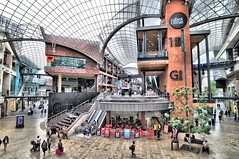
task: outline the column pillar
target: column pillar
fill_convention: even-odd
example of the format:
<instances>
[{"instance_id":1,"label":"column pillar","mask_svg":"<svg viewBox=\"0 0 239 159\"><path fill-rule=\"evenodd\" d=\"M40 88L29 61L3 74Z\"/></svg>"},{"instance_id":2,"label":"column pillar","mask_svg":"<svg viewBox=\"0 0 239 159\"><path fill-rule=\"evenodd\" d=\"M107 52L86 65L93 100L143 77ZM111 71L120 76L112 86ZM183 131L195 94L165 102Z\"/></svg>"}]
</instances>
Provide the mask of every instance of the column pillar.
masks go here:
<instances>
[{"instance_id":1,"label":"column pillar","mask_svg":"<svg viewBox=\"0 0 239 159\"><path fill-rule=\"evenodd\" d=\"M16 71L16 75L15 82L15 86L13 87L15 87L14 91L15 89L14 94L17 95L18 95L19 91L19 87L20 75L20 68L19 70L20 65L18 61L17 60L15 65Z\"/></svg>"},{"instance_id":2,"label":"column pillar","mask_svg":"<svg viewBox=\"0 0 239 159\"><path fill-rule=\"evenodd\" d=\"M98 75L96 75L94 76L95 84L95 92L98 92Z\"/></svg>"},{"instance_id":3,"label":"column pillar","mask_svg":"<svg viewBox=\"0 0 239 159\"><path fill-rule=\"evenodd\" d=\"M141 123L143 127L144 128L146 124L146 122L145 111L142 111L141 114Z\"/></svg>"},{"instance_id":4,"label":"column pillar","mask_svg":"<svg viewBox=\"0 0 239 159\"><path fill-rule=\"evenodd\" d=\"M143 85L143 88L142 86L143 91L143 95L147 94L146 93L145 79L145 71L143 71L143 83L142 81Z\"/></svg>"},{"instance_id":5,"label":"column pillar","mask_svg":"<svg viewBox=\"0 0 239 159\"><path fill-rule=\"evenodd\" d=\"M58 92L62 92L61 88L62 86L62 74L60 72L58 75Z\"/></svg>"},{"instance_id":6,"label":"column pillar","mask_svg":"<svg viewBox=\"0 0 239 159\"><path fill-rule=\"evenodd\" d=\"M57 88L56 90L57 86L57 77L53 77L52 84L52 91L55 92L56 92Z\"/></svg>"},{"instance_id":7,"label":"column pillar","mask_svg":"<svg viewBox=\"0 0 239 159\"><path fill-rule=\"evenodd\" d=\"M107 111L106 118L106 124L109 125L110 123L110 116L111 112L109 111Z\"/></svg>"},{"instance_id":8,"label":"column pillar","mask_svg":"<svg viewBox=\"0 0 239 159\"><path fill-rule=\"evenodd\" d=\"M169 63L167 68L165 71L165 75L168 79L167 80L167 90L169 94L170 92L170 100L174 102L174 97L172 96L172 92L174 87L178 87L187 84L187 86L192 87L192 78L191 49L190 42L189 19L189 6L183 4L183 0L171 0L171 2L170 3L166 2L165 11L165 22L168 26L167 31L167 41L168 61ZM178 78L172 78L172 74L175 72L179 75ZM186 66L186 75L184 69ZM190 95L190 102L192 98ZM169 45L171 41L172 45Z\"/></svg>"}]
</instances>

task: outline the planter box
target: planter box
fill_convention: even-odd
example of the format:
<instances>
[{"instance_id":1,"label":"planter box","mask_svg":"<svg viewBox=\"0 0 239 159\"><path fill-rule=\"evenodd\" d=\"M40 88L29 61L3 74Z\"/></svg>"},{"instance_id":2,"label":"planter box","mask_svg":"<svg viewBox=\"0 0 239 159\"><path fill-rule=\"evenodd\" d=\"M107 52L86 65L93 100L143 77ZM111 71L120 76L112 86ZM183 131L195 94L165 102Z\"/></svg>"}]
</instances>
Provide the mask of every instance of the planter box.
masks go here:
<instances>
[{"instance_id":1,"label":"planter box","mask_svg":"<svg viewBox=\"0 0 239 159\"><path fill-rule=\"evenodd\" d=\"M179 142L177 141L171 141L170 146L171 150L179 150Z\"/></svg>"}]
</instances>

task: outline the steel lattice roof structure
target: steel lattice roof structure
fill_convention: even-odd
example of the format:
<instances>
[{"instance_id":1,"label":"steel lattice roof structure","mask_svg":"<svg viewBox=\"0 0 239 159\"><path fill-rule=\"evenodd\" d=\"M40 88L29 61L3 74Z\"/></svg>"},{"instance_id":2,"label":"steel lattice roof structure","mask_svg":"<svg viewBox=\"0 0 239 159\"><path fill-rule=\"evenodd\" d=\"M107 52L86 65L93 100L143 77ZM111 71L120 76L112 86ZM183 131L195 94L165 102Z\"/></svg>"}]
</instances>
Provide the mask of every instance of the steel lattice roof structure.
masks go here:
<instances>
[{"instance_id":1,"label":"steel lattice roof structure","mask_svg":"<svg viewBox=\"0 0 239 159\"><path fill-rule=\"evenodd\" d=\"M98 42L101 49L94 49L93 55L91 49L86 47L83 51L79 51L90 56L97 61L96 57L100 54L108 55L110 59L121 66L125 66L132 63L136 63L137 59L137 51L136 30L138 19L145 18L145 25L159 25L161 21L161 6L164 4L159 0L56 0L0 0L0 31L5 32L7 41L12 42L15 47L15 51L19 60L35 68L42 68L46 65L45 52L45 35L52 36L59 40L63 37L71 38L76 44L80 42L93 43ZM238 16L239 0L190 0L191 9L190 20L191 30L211 30L209 37L209 47L211 51L216 47L220 47L230 35L230 31L238 24Z\"/></svg>"}]
</instances>

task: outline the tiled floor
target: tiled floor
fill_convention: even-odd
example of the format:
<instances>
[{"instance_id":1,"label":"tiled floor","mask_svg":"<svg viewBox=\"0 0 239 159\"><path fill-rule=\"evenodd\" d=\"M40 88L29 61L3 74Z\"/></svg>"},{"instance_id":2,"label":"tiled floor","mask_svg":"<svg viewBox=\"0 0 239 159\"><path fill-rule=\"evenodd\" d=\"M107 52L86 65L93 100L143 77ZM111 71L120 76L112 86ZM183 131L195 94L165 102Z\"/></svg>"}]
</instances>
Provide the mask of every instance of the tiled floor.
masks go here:
<instances>
[{"instance_id":1,"label":"tiled floor","mask_svg":"<svg viewBox=\"0 0 239 159\"><path fill-rule=\"evenodd\" d=\"M76 135L70 136L69 139L63 140L65 151L61 156L55 156L55 150L58 139L54 137L55 140L51 151L46 153L45 158L54 159L56 158L69 159L125 159L130 158L131 154L130 150L128 148L134 140L136 141L136 158L143 159L158 159L156 158L165 159L203 159L207 158L216 159L239 159L239 122L235 122L232 117L230 118L225 118L222 123L216 122L216 126L212 127L211 135L205 137L209 142L210 150L210 154L204 153L197 154L181 150L175 151L170 150L169 144L170 142L170 134L162 134L161 140L142 138L138 139L124 139L107 138L96 136L88 138L83 138ZM0 120L0 136L1 140L5 135L8 135L10 139L10 143L7 148L6 152L3 151L3 144L0 148L0 159L35 159L44 158L42 152L30 152L31 144L30 146L30 141L36 138L37 135L40 135L42 139L46 139L44 125L46 117L40 115L40 110L35 108L34 116L25 116L25 127L17 129L15 127L15 116L10 116ZM182 138L185 134L180 134L180 146L185 143ZM192 144L196 146L200 147L200 145ZM198 134L196 137L200 137Z\"/></svg>"}]
</instances>

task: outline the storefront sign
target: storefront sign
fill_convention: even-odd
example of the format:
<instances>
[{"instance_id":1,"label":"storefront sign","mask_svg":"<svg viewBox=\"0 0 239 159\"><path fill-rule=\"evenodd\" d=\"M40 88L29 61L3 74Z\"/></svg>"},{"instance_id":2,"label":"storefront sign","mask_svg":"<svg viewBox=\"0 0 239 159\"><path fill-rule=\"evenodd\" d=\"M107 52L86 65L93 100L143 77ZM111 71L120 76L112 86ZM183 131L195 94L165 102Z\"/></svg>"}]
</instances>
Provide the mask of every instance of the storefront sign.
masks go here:
<instances>
[{"instance_id":1,"label":"storefront sign","mask_svg":"<svg viewBox=\"0 0 239 159\"><path fill-rule=\"evenodd\" d=\"M179 70L174 70L170 72L170 78L174 80L182 80L182 71L181 70L177 71Z\"/></svg>"},{"instance_id":2,"label":"storefront sign","mask_svg":"<svg viewBox=\"0 0 239 159\"><path fill-rule=\"evenodd\" d=\"M54 62L54 56L47 56L47 62Z\"/></svg>"},{"instance_id":3,"label":"storefront sign","mask_svg":"<svg viewBox=\"0 0 239 159\"><path fill-rule=\"evenodd\" d=\"M184 27L187 23L187 17L184 13L180 12L177 12L173 14L170 18L170 24L173 28L178 29L180 29Z\"/></svg>"}]
</instances>

